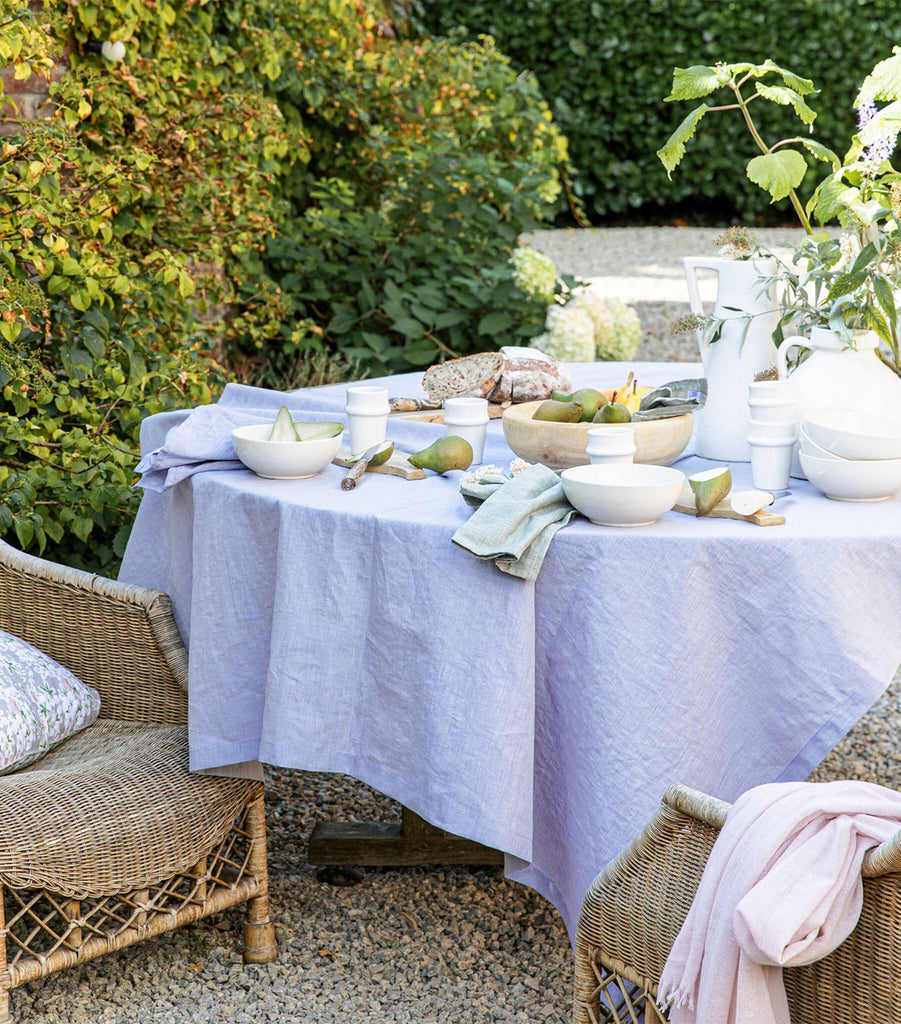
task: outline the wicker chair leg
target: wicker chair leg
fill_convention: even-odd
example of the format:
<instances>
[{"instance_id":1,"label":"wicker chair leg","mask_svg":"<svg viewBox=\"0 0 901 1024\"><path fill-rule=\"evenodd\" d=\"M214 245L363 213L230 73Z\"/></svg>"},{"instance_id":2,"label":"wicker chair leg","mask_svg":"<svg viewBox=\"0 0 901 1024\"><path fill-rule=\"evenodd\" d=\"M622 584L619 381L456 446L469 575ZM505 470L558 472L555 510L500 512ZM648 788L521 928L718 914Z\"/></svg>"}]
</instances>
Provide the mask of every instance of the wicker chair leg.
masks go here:
<instances>
[{"instance_id":1,"label":"wicker chair leg","mask_svg":"<svg viewBox=\"0 0 901 1024\"><path fill-rule=\"evenodd\" d=\"M246 826L251 837L251 850L249 862L250 872L260 881L260 894L247 901L243 935L244 942L243 959L245 963L269 963L276 960L278 953L273 924L270 919L264 798L261 794L248 808Z\"/></svg>"},{"instance_id":2,"label":"wicker chair leg","mask_svg":"<svg viewBox=\"0 0 901 1024\"><path fill-rule=\"evenodd\" d=\"M0 884L0 979L0 1024L12 1024L12 1019L10 1013L10 998L11 982L7 969L8 964L7 957L7 938L4 885Z\"/></svg>"},{"instance_id":3,"label":"wicker chair leg","mask_svg":"<svg viewBox=\"0 0 901 1024\"><path fill-rule=\"evenodd\" d=\"M599 986L590 965L590 948L578 936L576 941L574 987L575 993L573 1011L573 1024L597 1024L600 1018Z\"/></svg>"}]
</instances>

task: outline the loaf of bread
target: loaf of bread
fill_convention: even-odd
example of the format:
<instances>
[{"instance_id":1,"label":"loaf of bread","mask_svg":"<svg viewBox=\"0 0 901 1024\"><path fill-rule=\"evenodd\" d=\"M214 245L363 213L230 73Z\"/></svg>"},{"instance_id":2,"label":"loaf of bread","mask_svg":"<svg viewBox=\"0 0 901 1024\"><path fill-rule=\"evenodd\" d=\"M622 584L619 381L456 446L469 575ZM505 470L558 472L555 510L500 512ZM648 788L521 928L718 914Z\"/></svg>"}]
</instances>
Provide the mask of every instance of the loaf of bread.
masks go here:
<instances>
[{"instance_id":1,"label":"loaf of bread","mask_svg":"<svg viewBox=\"0 0 901 1024\"><path fill-rule=\"evenodd\" d=\"M527 347L506 346L495 352L486 352L455 359L430 367L424 374L422 385L430 399L441 401L451 397L468 396L483 397L496 404L522 403L549 398L553 390L568 391L572 390L572 380L565 367L552 357L536 349Z\"/></svg>"},{"instance_id":2,"label":"loaf of bread","mask_svg":"<svg viewBox=\"0 0 901 1024\"><path fill-rule=\"evenodd\" d=\"M552 357L536 349L527 347L506 346L499 349L505 360L498 385L490 397L491 402L517 404L549 398L552 391L571 391L573 382L565 367Z\"/></svg>"}]
</instances>

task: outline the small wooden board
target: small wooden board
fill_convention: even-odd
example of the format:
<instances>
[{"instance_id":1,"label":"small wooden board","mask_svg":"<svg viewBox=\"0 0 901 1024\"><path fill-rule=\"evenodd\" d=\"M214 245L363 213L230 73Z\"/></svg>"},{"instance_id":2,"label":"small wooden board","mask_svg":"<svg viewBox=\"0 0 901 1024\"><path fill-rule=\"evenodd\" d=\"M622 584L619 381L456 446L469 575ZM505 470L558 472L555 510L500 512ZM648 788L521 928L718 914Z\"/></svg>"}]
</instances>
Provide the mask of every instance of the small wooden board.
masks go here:
<instances>
[{"instance_id":1,"label":"small wooden board","mask_svg":"<svg viewBox=\"0 0 901 1024\"><path fill-rule=\"evenodd\" d=\"M425 410L409 412L399 412L391 413L391 418L400 418L433 423L443 424L445 414L443 409L438 410ZM489 419L501 419L508 405L504 404L495 404L488 402L488 413Z\"/></svg>"},{"instance_id":2,"label":"small wooden board","mask_svg":"<svg viewBox=\"0 0 901 1024\"><path fill-rule=\"evenodd\" d=\"M762 526L770 526L781 525L785 523L785 517L764 509L758 511L750 515L745 515L735 512L731 507L729 501L729 494L717 504L705 518L727 518L746 521ZM694 496L690 486L686 485L681 494L673 510L696 517L696 506Z\"/></svg>"},{"instance_id":3,"label":"small wooden board","mask_svg":"<svg viewBox=\"0 0 901 1024\"><path fill-rule=\"evenodd\" d=\"M395 450L387 461L383 465L367 467L366 472L381 473L398 476L412 480L424 479L426 475L425 471L412 465L409 461L409 457L404 453ZM333 464L349 469L355 462L350 457L350 449L342 448L333 460Z\"/></svg>"}]
</instances>

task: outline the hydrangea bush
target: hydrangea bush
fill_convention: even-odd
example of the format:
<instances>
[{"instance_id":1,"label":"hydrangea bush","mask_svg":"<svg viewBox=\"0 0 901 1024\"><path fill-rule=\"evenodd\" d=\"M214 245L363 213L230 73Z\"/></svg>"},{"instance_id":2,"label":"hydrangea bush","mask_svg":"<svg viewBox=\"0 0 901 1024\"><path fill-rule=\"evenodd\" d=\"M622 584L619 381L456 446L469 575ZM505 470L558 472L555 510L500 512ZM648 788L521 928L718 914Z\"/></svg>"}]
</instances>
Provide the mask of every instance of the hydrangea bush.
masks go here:
<instances>
[{"instance_id":1,"label":"hydrangea bush","mask_svg":"<svg viewBox=\"0 0 901 1024\"><path fill-rule=\"evenodd\" d=\"M597 285L582 285L571 289L559 279L552 259L529 246L521 246L515 250L511 259L514 269L514 280L520 290L533 297L549 297L544 332L533 338L530 345L563 362L628 361L634 358L641 340L641 325L637 312L617 297L604 297Z\"/></svg>"}]
</instances>

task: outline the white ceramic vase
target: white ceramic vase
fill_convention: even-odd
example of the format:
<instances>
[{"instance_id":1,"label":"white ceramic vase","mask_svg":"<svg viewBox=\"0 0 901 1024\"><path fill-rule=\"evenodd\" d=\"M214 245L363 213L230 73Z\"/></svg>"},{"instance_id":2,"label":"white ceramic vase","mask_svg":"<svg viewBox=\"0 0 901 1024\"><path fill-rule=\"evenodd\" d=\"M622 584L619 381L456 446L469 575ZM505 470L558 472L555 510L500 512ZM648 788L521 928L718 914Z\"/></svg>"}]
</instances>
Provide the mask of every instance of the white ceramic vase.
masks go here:
<instances>
[{"instance_id":1,"label":"white ceramic vase","mask_svg":"<svg viewBox=\"0 0 901 1024\"><path fill-rule=\"evenodd\" d=\"M723 321L718 338L709 341L705 329L698 330L698 342L708 387L706 403L696 414L694 442L696 455L716 461L750 462L750 450L747 439L749 427L748 385L756 375L775 366L776 351L772 336L778 322L778 306L773 285L765 287L762 279L775 273L775 260L768 258L753 260L737 260L722 258L687 257L683 260L692 313L702 316L712 316ZM705 309L699 292L697 270L712 270L717 272L717 296L712 314Z\"/></svg>"},{"instance_id":2,"label":"white ceramic vase","mask_svg":"<svg viewBox=\"0 0 901 1024\"><path fill-rule=\"evenodd\" d=\"M873 331L856 332L851 346L828 328L813 327L808 338L800 336L789 337L780 345L777 354L778 378L790 380L794 397L796 425L806 411L816 408L837 408L854 409L896 419L901 417L901 379L880 360L876 353L879 343L878 337ZM794 348L808 349L808 356L789 373L788 354ZM796 444L792 464L791 476L804 479L805 475L800 465Z\"/></svg>"}]
</instances>

